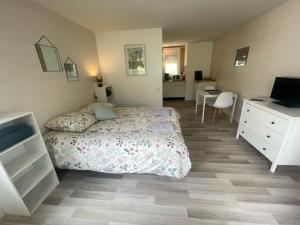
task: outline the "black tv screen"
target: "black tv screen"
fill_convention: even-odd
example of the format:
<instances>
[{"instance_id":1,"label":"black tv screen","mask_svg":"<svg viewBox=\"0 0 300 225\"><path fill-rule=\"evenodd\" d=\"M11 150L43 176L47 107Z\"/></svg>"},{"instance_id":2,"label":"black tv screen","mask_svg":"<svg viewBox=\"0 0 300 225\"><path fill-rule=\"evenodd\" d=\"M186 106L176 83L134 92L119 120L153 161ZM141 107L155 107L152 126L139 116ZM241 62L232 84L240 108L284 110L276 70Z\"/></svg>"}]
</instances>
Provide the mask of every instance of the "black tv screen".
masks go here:
<instances>
[{"instance_id":1,"label":"black tv screen","mask_svg":"<svg viewBox=\"0 0 300 225\"><path fill-rule=\"evenodd\" d=\"M273 99L278 100L278 102L274 102L290 107L300 107L300 79L298 78L280 77L276 77L272 91L271 96Z\"/></svg>"}]
</instances>

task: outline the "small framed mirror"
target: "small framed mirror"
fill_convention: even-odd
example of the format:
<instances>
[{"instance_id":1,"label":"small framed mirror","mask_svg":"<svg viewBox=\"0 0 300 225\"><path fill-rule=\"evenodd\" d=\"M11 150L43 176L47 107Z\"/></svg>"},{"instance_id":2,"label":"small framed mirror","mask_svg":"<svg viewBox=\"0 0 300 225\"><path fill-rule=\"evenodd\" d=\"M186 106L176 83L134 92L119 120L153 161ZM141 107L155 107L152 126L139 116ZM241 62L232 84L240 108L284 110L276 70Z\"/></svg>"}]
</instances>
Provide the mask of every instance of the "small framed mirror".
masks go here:
<instances>
[{"instance_id":1,"label":"small framed mirror","mask_svg":"<svg viewBox=\"0 0 300 225\"><path fill-rule=\"evenodd\" d=\"M75 81L79 80L78 72L77 71L77 67L73 60L69 57L68 56L64 63L64 66L68 81Z\"/></svg>"},{"instance_id":2,"label":"small framed mirror","mask_svg":"<svg viewBox=\"0 0 300 225\"><path fill-rule=\"evenodd\" d=\"M234 66L237 67L241 67L246 65L249 52L250 47L249 46L247 47L238 49L236 55L235 62Z\"/></svg>"},{"instance_id":3,"label":"small framed mirror","mask_svg":"<svg viewBox=\"0 0 300 225\"><path fill-rule=\"evenodd\" d=\"M63 71L63 69L60 58L58 50L49 40L44 34L36 44L35 42L35 47L37 51L43 71L44 72L59 72Z\"/></svg>"}]
</instances>

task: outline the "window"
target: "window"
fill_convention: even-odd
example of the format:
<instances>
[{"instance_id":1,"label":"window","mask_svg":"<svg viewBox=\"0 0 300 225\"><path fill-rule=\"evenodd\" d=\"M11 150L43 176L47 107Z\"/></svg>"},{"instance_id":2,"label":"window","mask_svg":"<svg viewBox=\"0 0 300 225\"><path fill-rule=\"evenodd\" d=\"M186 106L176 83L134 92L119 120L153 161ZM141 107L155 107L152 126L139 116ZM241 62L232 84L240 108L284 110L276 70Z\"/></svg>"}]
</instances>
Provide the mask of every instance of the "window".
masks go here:
<instances>
[{"instance_id":1,"label":"window","mask_svg":"<svg viewBox=\"0 0 300 225\"><path fill-rule=\"evenodd\" d=\"M171 75L175 75L179 74L178 67L178 58L177 54L174 54L170 55L165 55L165 73L167 73Z\"/></svg>"},{"instance_id":2,"label":"window","mask_svg":"<svg viewBox=\"0 0 300 225\"><path fill-rule=\"evenodd\" d=\"M181 52L181 51L180 47L166 47L168 48L163 48L164 64L164 72L172 76L175 75L179 75L180 73Z\"/></svg>"}]
</instances>

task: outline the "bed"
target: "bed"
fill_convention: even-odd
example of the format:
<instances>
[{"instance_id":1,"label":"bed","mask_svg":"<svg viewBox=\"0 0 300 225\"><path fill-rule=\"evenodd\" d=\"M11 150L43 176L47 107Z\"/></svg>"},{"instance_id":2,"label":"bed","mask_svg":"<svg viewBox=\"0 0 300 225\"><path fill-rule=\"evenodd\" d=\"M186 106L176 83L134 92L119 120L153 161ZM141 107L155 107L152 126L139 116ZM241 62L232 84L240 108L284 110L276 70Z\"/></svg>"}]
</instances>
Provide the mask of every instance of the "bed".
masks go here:
<instances>
[{"instance_id":1,"label":"bed","mask_svg":"<svg viewBox=\"0 0 300 225\"><path fill-rule=\"evenodd\" d=\"M53 130L49 131L44 135L44 139L49 152L54 164L58 168L64 169L87 170L108 173L144 173L181 178L187 175L191 167L188 150L185 144L181 131L179 121L179 116L176 110L169 108L157 107L153 108L139 107L121 107L115 109L118 119L100 121L95 123L86 130L82 132L68 132ZM84 112L86 108L80 110Z\"/></svg>"}]
</instances>

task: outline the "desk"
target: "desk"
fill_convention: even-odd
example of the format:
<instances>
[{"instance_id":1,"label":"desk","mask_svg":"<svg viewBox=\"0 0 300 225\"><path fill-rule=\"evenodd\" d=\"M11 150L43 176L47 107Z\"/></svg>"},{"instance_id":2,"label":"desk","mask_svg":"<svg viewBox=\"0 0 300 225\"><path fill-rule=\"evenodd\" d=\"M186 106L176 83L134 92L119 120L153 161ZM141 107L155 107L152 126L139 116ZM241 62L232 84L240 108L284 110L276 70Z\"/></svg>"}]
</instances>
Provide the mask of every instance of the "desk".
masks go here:
<instances>
[{"instance_id":1,"label":"desk","mask_svg":"<svg viewBox=\"0 0 300 225\"><path fill-rule=\"evenodd\" d=\"M202 124L204 121L204 116L206 101L206 99L211 98L217 98L219 94L211 94L206 91L197 91L196 99L195 114L197 114L197 108L199 100L199 97L200 95L203 100L202 103ZM233 96L234 100L231 112L230 121L231 123L233 120L233 118L236 105L237 98L237 94L233 93Z\"/></svg>"},{"instance_id":2,"label":"desk","mask_svg":"<svg viewBox=\"0 0 300 225\"><path fill-rule=\"evenodd\" d=\"M193 100L196 100L197 92L198 91L204 91L204 88L207 86L212 86L216 87L216 81L210 80L202 80L198 81L195 81L194 86Z\"/></svg>"}]
</instances>

